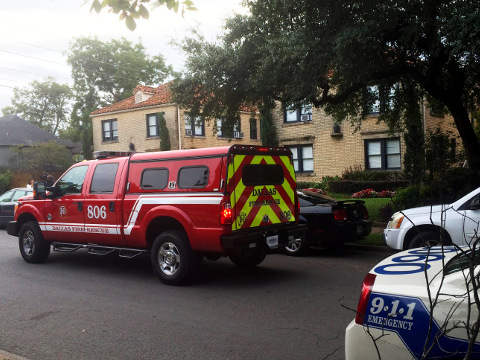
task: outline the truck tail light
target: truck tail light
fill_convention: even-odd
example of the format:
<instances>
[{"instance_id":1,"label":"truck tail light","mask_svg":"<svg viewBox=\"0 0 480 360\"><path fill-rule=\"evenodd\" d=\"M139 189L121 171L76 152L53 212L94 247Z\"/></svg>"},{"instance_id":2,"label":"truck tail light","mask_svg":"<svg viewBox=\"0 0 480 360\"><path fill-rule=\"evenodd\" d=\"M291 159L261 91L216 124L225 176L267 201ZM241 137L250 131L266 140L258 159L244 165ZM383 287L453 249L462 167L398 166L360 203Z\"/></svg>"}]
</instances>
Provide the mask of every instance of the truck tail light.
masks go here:
<instances>
[{"instance_id":1,"label":"truck tail light","mask_svg":"<svg viewBox=\"0 0 480 360\"><path fill-rule=\"evenodd\" d=\"M220 223L223 225L227 225L232 224L232 211L230 202L226 202L222 204L220 216Z\"/></svg>"},{"instance_id":2,"label":"truck tail light","mask_svg":"<svg viewBox=\"0 0 480 360\"><path fill-rule=\"evenodd\" d=\"M347 213L344 209L340 209L338 210L334 210L334 217L336 221L343 221L347 220Z\"/></svg>"},{"instance_id":3,"label":"truck tail light","mask_svg":"<svg viewBox=\"0 0 480 360\"><path fill-rule=\"evenodd\" d=\"M357 324L363 325L368 304L370 295L372 291L373 285L375 281L376 275L368 273L365 278L362 284L361 293L359 301L357 308L357 312L355 320Z\"/></svg>"}]
</instances>

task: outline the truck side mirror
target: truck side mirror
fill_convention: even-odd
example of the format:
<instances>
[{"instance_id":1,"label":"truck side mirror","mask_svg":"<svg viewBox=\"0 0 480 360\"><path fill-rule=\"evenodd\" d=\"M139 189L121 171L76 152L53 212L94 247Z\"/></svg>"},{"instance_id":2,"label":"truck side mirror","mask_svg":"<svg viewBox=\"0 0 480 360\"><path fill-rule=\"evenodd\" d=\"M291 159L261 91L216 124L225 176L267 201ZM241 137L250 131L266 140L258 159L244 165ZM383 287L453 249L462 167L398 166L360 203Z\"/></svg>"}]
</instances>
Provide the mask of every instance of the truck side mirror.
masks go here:
<instances>
[{"instance_id":1,"label":"truck side mirror","mask_svg":"<svg viewBox=\"0 0 480 360\"><path fill-rule=\"evenodd\" d=\"M36 200L45 198L46 194L45 183L43 182L35 182L33 186L33 191L34 199Z\"/></svg>"}]
</instances>

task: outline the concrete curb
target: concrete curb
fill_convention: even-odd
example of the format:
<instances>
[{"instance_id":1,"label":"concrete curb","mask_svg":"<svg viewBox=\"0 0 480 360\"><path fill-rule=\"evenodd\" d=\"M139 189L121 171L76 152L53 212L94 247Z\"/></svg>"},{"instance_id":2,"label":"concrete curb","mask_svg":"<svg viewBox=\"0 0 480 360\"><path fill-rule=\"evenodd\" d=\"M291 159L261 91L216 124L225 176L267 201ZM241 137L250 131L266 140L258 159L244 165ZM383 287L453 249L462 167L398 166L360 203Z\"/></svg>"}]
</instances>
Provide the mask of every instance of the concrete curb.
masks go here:
<instances>
[{"instance_id":1,"label":"concrete curb","mask_svg":"<svg viewBox=\"0 0 480 360\"><path fill-rule=\"evenodd\" d=\"M28 360L28 359L11 353L1 350L0 351L0 360Z\"/></svg>"}]
</instances>

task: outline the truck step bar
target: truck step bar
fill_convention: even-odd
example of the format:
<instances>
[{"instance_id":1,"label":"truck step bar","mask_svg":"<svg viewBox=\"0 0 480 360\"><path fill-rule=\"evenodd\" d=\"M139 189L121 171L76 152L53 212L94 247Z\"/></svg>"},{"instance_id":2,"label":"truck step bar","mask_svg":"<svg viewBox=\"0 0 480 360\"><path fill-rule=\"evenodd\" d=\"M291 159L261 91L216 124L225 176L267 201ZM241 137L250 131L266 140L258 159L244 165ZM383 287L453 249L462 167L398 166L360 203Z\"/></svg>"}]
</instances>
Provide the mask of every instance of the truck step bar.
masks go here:
<instances>
[{"instance_id":1,"label":"truck step bar","mask_svg":"<svg viewBox=\"0 0 480 360\"><path fill-rule=\"evenodd\" d=\"M147 250L139 249L122 248L118 247L102 246L94 244L78 244L72 243L52 242L53 251L62 252L73 252L80 249L87 249L88 253L94 255L99 255L103 256L111 254L118 251L118 256L122 258L126 258L130 259L135 257L148 251Z\"/></svg>"}]
</instances>

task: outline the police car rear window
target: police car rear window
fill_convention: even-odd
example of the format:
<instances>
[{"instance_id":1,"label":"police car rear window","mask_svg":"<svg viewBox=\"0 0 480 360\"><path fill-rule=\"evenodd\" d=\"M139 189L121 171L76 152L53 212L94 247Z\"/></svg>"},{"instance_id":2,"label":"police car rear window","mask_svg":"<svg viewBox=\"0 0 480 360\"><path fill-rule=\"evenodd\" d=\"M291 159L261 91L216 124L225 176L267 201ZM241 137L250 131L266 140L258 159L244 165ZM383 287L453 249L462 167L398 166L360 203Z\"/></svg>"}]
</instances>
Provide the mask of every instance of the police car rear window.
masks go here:
<instances>
[{"instance_id":1,"label":"police car rear window","mask_svg":"<svg viewBox=\"0 0 480 360\"><path fill-rule=\"evenodd\" d=\"M242 176L243 185L248 186L271 185L279 185L283 184L284 180L284 174L282 166L277 164L248 164L243 167Z\"/></svg>"},{"instance_id":2,"label":"police car rear window","mask_svg":"<svg viewBox=\"0 0 480 360\"><path fill-rule=\"evenodd\" d=\"M141 179L141 186L143 189L160 190L166 188L168 181L169 174L168 169L164 168L155 168L151 169L147 169L143 171Z\"/></svg>"},{"instance_id":3,"label":"police car rear window","mask_svg":"<svg viewBox=\"0 0 480 360\"><path fill-rule=\"evenodd\" d=\"M184 167L179 170L178 177L178 187L183 189L194 188L203 188L207 186L209 175L209 168L205 166L192 166L188 167Z\"/></svg>"}]
</instances>

